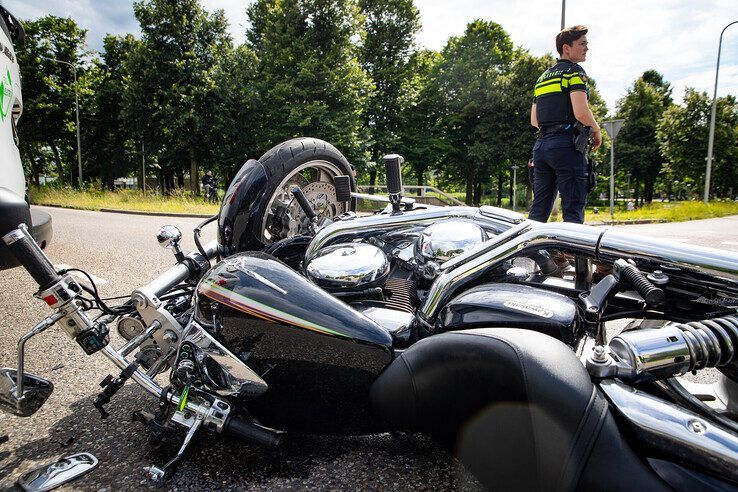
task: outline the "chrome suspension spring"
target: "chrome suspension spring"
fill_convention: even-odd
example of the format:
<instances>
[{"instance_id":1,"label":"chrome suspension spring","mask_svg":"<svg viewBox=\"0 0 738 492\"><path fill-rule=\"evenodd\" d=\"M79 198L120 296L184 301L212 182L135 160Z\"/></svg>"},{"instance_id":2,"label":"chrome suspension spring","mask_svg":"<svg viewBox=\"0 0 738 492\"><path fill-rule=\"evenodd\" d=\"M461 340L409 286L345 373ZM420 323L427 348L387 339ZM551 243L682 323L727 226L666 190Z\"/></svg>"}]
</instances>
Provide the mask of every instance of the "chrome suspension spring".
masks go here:
<instances>
[{"instance_id":1,"label":"chrome suspension spring","mask_svg":"<svg viewBox=\"0 0 738 492\"><path fill-rule=\"evenodd\" d=\"M707 367L717 367L724 366L738 360L738 316L725 316L725 317L685 323L680 323L672 325L684 332L685 338L691 358L689 372Z\"/></svg>"}]
</instances>

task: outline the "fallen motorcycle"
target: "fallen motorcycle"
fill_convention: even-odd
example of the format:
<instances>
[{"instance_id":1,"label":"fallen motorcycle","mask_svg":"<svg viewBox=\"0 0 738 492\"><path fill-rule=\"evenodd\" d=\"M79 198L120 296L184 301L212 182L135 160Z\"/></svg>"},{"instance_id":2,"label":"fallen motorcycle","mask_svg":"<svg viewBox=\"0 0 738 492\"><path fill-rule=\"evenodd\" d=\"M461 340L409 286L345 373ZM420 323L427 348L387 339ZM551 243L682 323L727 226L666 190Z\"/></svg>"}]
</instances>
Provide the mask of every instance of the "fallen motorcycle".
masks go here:
<instances>
[{"instance_id":1,"label":"fallen motorcycle","mask_svg":"<svg viewBox=\"0 0 738 492\"><path fill-rule=\"evenodd\" d=\"M95 404L104 419L107 404L130 378L161 401L158 412L134 414L159 439L186 430L179 452L166 465L147 468L151 479L163 481L200 428L241 437L257 445L278 446L289 432L362 434L395 430L428 432L451 450L486 487L536 489L629 489L725 490L738 484L738 253L648 239L601 227L528 221L521 215L494 207L433 207L402 196L400 155L385 156L388 197L357 194L351 166L331 144L305 137L280 144L257 160L247 160L228 188L218 215L195 228L196 251L186 255L179 249L180 232L169 225L159 231L158 242L174 250L176 266L136 291L120 306L107 306L92 283L78 282L70 270L57 272L22 224L29 219L10 199L1 204L2 254L16 259L40 286L37 296L55 311L19 340L18 368L0 372L0 407L17 415L30 416L42 406L54 387L49 381L23 372L24 343L57 323L89 354L101 352L122 371L105 379ZM715 384L695 384L680 376L717 367ZM378 212L361 218L353 212L357 199L382 202ZM218 240L202 246L199 230L217 220ZM632 319L623 332L608 341L605 322ZM127 342L118 349L111 347L108 325L114 325Z\"/></svg>"}]
</instances>

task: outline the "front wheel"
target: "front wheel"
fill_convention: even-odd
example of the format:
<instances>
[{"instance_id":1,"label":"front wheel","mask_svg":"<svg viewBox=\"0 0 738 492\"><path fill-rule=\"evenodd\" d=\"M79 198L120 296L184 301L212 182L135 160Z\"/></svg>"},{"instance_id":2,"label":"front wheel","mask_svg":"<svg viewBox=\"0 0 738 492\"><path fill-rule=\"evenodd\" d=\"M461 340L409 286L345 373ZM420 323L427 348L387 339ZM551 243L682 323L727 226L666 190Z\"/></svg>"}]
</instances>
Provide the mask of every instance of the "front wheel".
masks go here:
<instances>
[{"instance_id":1,"label":"front wheel","mask_svg":"<svg viewBox=\"0 0 738 492\"><path fill-rule=\"evenodd\" d=\"M344 175L351 177L351 190L355 191L356 187L352 167L343 155L332 145L319 139L302 137L290 140L277 145L262 156L259 161L265 168L269 177L263 198L267 203L261 224L261 240L266 246L284 238L308 234L310 222L290 191L295 186L300 187L318 217L330 219L348 211L352 206L337 201L334 177Z\"/></svg>"},{"instance_id":2,"label":"front wheel","mask_svg":"<svg viewBox=\"0 0 738 492\"><path fill-rule=\"evenodd\" d=\"M310 222L290 190L295 186L301 188L310 205L319 217L331 219L349 210L353 210L355 202L345 203L337 201L334 179L338 176L350 176L350 191L356 191L353 168L342 154L332 145L319 139L302 137L286 141L274 147L257 160L252 159L245 162L230 185L222 201L219 220L219 233L220 255L225 257L246 250L260 250L282 239L309 234Z\"/></svg>"}]
</instances>

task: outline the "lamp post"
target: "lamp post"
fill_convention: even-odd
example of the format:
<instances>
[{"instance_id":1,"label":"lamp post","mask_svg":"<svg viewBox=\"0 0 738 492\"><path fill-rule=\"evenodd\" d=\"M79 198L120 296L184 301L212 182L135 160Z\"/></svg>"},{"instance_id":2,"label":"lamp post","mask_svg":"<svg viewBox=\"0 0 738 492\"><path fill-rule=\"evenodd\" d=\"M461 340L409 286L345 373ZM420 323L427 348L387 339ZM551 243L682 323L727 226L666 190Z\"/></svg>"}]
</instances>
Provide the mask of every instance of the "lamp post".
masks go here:
<instances>
[{"instance_id":1,"label":"lamp post","mask_svg":"<svg viewBox=\"0 0 738 492\"><path fill-rule=\"evenodd\" d=\"M704 199L704 203L707 204L709 200L709 196L713 150L716 114L716 105L719 65L720 63L721 47L723 35L726 29L732 25L738 23L738 21L733 21L725 26L721 32L719 40L719 44L716 68L715 80L710 123L708 144Z\"/></svg>"},{"instance_id":2,"label":"lamp post","mask_svg":"<svg viewBox=\"0 0 738 492\"><path fill-rule=\"evenodd\" d=\"M565 26L565 14L566 4L566 0L562 0L561 20L561 30L564 30Z\"/></svg>"},{"instance_id":3,"label":"lamp post","mask_svg":"<svg viewBox=\"0 0 738 492\"><path fill-rule=\"evenodd\" d=\"M80 129L78 96L77 73L77 65L72 63L47 57L41 56L39 58L46 60L67 65L73 68L75 92L75 103L76 125L77 150L78 170L78 184L81 189L82 185L82 175L81 152Z\"/></svg>"},{"instance_id":4,"label":"lamp post","mask_svg":"<svg viewBox=\"0 0 738 492\"><path fill-rule=\"evenodd\" d=\"M616 120L603 121L603 126L607 132L611 139L611 146L610 187L610 210L611 220L614 220L614 156L615 140L617 135L625 120L623 119L616 119Z\"/></svg>"}]
</instances>

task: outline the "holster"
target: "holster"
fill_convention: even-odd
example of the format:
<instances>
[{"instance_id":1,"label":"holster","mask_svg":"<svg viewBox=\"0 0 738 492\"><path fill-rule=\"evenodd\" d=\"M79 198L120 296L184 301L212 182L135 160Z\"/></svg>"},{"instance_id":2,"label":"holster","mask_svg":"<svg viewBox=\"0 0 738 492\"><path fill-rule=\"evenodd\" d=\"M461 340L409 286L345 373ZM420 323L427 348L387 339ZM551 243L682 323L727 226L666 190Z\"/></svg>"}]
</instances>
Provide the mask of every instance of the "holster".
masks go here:
<instances>
[{"instance_id":1,"label":"holster","mask_svg":"<svg viewBox=\"0 0 738 492\"><path fill-rule=\"evenodd\" d=\"M590 142L592 133L592 127L586 127L578 123L575 127L576 135L574 139L575 150L585 155L587 154L590 146Z\"/></svg>"},{"instance_id":2,"label":"holster","mask_svg":"<svg viewBox=\"0 0 738 492\"><path fill-rule=\"evenodd\" d=\"M587 192L590 193L593 191L597 183L596 164L595 160L588 156L587 157L587 163L588 183L588 187Z\"/></svg>"}]
</instances>

